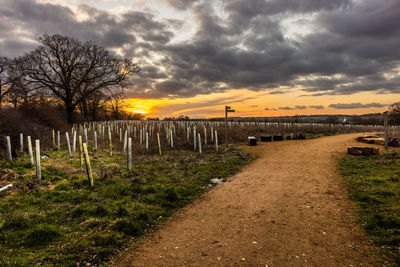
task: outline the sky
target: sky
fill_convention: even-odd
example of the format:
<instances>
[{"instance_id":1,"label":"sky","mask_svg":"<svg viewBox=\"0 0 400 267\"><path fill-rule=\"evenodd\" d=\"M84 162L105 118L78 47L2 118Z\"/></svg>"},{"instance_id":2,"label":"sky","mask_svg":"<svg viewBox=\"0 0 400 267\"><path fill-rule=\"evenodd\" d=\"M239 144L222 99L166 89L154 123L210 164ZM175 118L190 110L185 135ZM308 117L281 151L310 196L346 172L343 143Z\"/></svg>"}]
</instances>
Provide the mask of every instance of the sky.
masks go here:
<instances>
[{"instance_id":1,"label":"sky","mask_svg":"<svg viewBox=\"0 0 400 267\"><path fill-rule=\"evenodd\" d=\"M165 117L185 115L192 117L224 117L224 106L229 105L236 110L233 116L273 116L327 114L360 114L382 112L400 99L400 0L394 0L130 0L0 0L0 56L17 57L38 46L38 37L46 33L67 35L84 41L91 40L138 64L142 70L132 77L132 85L125 90L129 111L142 113L152 117Z\"/></svg>"}]
</instances>

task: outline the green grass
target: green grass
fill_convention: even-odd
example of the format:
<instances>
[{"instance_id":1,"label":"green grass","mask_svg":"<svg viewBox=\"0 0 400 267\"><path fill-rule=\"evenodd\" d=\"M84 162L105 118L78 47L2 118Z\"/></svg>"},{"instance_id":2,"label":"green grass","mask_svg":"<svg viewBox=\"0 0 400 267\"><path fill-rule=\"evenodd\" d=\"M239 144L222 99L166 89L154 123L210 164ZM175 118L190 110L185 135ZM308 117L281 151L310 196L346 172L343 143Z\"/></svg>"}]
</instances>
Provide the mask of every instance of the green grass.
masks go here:
<instances>
[{"instance_id":1,"label":"green grass","mask_svg":"<svg viewBox=\"0 0 400 267\"><path fill-rule=\"evenodd\" d=\"M161 156L138 156L133 158L133 170L126 171L125 157L121 155L108 156L106 152L90 155L96 186L91 190L85 172L80 168L77 156L70 160L65 151L47 153L51 158L43 161L42 181L36 181L34 169L30 168L28 158L17 159L13 164L1 162L0 169L9 169L18 176L12 181L16 186L7 193L0 195L0 266L29 266L37 264L70 266L105 263L135 239L144 235L161 223L176 210L186 205L210 187L210 178L226 178L234 174L254 158L238 149L229 148L218 153L210 151L203 154L187 151L170 151Z\"/></svg>"},{"instance_id":2,"label":"green grass","mask_svg":"<svg viewBox=\"0 0 400 267\"><path fill-rule=\"evenodd\" d=\"M329 132L329 133L312 134L306 134L305 136L306 138L304 139L316 139L324 137L337 135L337 133L333 133Z\"/></svg>"},{"instance_id":3,"label":"green grass","mask_svg":"<svg viewBox=\"0 0 400 267\"><path fill-rule=\"evenodd\" d=\"M389 264L393 266L400 266L400 159L396 153L386 153L388 154L374 156L348 157L341 159L339 166L341 172L345 180L351 199L355 201L359 207L360 221L367 234L371 237L375 244L379 247Z\"/></svg>"}]
</instances>

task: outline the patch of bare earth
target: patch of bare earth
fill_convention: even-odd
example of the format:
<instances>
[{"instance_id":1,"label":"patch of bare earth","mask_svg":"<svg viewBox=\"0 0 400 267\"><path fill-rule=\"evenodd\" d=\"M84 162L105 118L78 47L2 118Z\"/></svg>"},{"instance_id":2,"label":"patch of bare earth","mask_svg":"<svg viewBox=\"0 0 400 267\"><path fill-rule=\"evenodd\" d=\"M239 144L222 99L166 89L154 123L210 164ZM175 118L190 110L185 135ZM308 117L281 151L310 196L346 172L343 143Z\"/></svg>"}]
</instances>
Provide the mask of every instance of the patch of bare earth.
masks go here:
<instances>
[{"instance_id":1,"label":"patch of bare earth","mask_svg":"<svg viewBox=\"0 0 400 267\"><path fill-rule=\"evenodd\" d=\"M260 158L224 183L207 192L193 203L172 216L162 228L143 240L143 244L136 249L122 255L119 260L111 265L124 266L282 266L369 266L374 264L374 257L370 243L356 222L354 208L347 198L343 183L337 171L337 159L343 156L348 145L363 145L352 140L358 135L351 134L301 141L289 141L260 144L256 147L247 147L248 150L259 154Z\"/></svg>"}]
</instances>

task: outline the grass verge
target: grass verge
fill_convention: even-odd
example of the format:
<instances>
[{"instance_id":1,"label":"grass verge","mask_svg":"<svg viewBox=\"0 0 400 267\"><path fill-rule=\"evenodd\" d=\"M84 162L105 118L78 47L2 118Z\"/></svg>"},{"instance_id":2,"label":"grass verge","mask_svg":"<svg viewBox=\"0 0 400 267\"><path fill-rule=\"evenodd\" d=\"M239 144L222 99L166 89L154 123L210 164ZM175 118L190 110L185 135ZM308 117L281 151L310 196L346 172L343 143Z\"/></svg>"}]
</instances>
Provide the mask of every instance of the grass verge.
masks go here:
<instances>
[{"instance_id":1,"label":"grass verge","mask_svg":"<svg viewBox=\"0 0 400 267\"><path fill-rule=\"evenodd\" d=\"M384 256L385 265L394 266L400 266L400 167L399 169L400 161L398 153L387 153L383 155L354 157L344 157L339 163L339 169L345 180L349 192L350 198L356 202L359 212L361 225L379 248Z\"/></svg>"},{"instance_id":2,"label":"grass verge","mask_svg":"<svg viewBox=\"0 0 400 267\"><path fill-rule=\"evenodd\" d=\"M14 164L0 162L0 169L7 182L14 182L15 188L0 196L0 266L60 265L66 266L98 265L104 263L134 240L150 231L178 209L186 205L212 185L211 179L216 178L224 180L237 172L254 158L248 154L233 147L217 153L210 151L203 154L189 151L169 151L161 156L142 156L134 158L132 171L126 171L125 155L108 156L105 152L91 153L95 182L95 187L91 190L85 172L80 168L78 157L69 160L65 151L45 153L50 157L43 161L43 181L34 181L34 171L30 166L27 158L17 159Z\"/></svg>"}]
</instances>

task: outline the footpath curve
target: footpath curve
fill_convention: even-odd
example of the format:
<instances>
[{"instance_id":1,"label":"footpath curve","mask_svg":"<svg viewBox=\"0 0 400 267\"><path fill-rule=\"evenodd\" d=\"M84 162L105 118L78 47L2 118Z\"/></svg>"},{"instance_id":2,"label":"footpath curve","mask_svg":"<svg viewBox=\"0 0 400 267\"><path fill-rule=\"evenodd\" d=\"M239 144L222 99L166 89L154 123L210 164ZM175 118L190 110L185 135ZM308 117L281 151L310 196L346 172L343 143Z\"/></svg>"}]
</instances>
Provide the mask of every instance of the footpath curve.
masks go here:
<instances>
[{"instance_id":1,"label":"footpath curve","mask_svg":"<svg viewBox=\"0 0 400 267\"><path fill-rule=\"evenodd\" d=\"M357 134L348 134L307 140L260 143L255 147L245 148L259 155L259 159L247 166L238 174L229 178L227 182L219 185L207 192L194 202L172 216L161 229L143 240L143 244L136 249L125 254L112 265L122 266L370 266L374 264L374 257L371 251L371 243L366 237L356 222L354 208L347 198L345 187L337 170L337 160L345 154L348 145L363 145L354 141Z\"/></svg>"}]
</instances>

